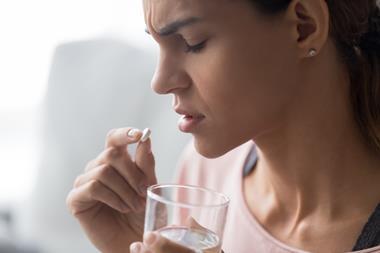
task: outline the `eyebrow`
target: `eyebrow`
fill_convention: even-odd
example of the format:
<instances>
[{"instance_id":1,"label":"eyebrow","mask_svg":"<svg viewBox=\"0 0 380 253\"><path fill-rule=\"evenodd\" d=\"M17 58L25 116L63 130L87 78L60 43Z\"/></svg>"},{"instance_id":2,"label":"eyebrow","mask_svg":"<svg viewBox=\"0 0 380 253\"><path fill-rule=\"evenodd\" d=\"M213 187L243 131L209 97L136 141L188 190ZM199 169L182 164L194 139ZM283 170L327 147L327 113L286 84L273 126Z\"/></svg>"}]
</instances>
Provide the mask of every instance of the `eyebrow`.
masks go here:
<instances>
[{"instance_id":1,"label":"eyebrow","mask_svg":"<svg viewBox=\"0 0 380 253\"><path fill-rule=\"evenodd\" d=\"M187 26L193 25L194 24L202 20L201 18L197 17L191 17L181 20L175 21L171 23L160 29L157 33L158 35L163 36L167 36L171 35L175 33L179 30ZM149 30L146 27L145 32L149 34L150 34Z\"/></svg>"}]
</instances>

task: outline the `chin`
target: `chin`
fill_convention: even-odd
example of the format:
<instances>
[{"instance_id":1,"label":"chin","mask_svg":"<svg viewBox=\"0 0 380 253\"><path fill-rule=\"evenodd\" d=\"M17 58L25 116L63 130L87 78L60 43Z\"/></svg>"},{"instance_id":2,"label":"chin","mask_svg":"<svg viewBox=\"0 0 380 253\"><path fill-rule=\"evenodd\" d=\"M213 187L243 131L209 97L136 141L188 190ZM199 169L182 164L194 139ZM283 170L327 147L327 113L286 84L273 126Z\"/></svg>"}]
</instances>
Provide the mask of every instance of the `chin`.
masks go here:
<instances>
[{"instance_id":1,"label":"chin","mask_svg":"<svg viewBox=\"0 0 380 253\"><path fill-rule=\"evenodd\" d=\"M220 157L244 143L249 140L247 140L238 142L234 142L226 143L226 141L213 141L209 139L204 139L198 138L194 135L194 146L197 152L201 155L207 158L212 159Z\"/></svg>"}]
</instances>

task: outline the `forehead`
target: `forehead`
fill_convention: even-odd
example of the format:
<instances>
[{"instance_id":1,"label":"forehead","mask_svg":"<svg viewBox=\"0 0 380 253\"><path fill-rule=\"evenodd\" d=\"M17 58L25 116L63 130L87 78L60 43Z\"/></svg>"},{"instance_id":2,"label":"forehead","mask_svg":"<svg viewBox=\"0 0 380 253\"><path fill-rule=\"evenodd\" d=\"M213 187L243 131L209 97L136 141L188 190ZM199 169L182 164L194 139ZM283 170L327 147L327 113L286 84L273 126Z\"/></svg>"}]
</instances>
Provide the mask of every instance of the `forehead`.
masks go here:
<instances>
[{"instance_id":1,"label":"forehead","mask_svg":"<svg viewBox=\"0 0 380 253\"><path fill-rule=\"evenodd\" d=\"M222 5L232 0L143 0L144 6L145 21L148 26L152 26L156 29L164 26L167 24L179 19L190 17L198 17L200 18L211 17L219 11L221 11Z\"/></svg>"}]
</instances>

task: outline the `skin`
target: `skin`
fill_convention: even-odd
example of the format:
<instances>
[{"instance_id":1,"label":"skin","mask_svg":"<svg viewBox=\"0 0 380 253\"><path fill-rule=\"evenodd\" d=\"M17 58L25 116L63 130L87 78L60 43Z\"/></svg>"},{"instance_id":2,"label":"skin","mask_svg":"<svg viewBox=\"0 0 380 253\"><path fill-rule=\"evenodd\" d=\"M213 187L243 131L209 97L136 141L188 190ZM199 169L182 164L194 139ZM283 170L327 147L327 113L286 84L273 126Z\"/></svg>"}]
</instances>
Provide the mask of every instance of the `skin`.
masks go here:
<instances>
[{"instance_id":1,"label":"skin","mask_svg":"<svg viewBox=\"0 0 380 253\"><path fill-rule=\"evenodd\" d=\"M146 197L142 192L146 192L147 186L158 183L154 171L154 159L149 138L146 142L139 142L142 135L142 131L137 131L135 136L130 137L126 134L130 132L131 128L113 129L108 134L106 140L105 149L100 153L98 157L88 163L83 174L78 176L74 183L73 188L68 195L66 202L73 216L77 218L81 226L91 241L101 252L108 253L127 252L131 243L142 239L145 210ZM127 153L127 146L138 142L134 159Z\"/></svg>"},{"instance_id":2,"label":"skin","mask_svg":"<svg viewBox=\"0 0 380 253\"><path fill-rule=\"evenodd\" d=\"M329 34L329 13L325 0L293 0L286 11L278 15L265 15L252 8L251 4L243 0L143 0L147 30L160 47L160 57L151 87L159 94L173 94L173 105L185 107L202 114L206 117L192 132L196 150L205 157L215 158L252 139L257 145L259 160L253 172L244 179L244 196L251 212L270 234L288 245L312 252L339 252L350 251L368 217L380 199L380 156L366 145L355 123L349 99L349 80L347 71L337 55L337 51ZM119 221L120 212L113 211L111 198L99 198L97 191L91 191L83 186L77 186L69 196L68 205L79 220L92 241L103 252L124 252L133 241L141 241L131 245L131 252L189 252L156 235L152 241L142 236L141 230L137 232L142 223L132 225L128 222L110 223L109 219ZM119 171L133 171L136 167L144 174L121 178L132 186L143 177L150 178L147 183L154 182L154 166L152 153L147 156L148 144L141 144L136 153L136 165L125 152L127 128L117 136L111 133L108 137L121 153L125 164L112 162L119 156L94 164L107 164ZM168 25L174 22L196 17L191 23L168 35ZM112 199L124 199L126 203L133 200L132 195L116 191ZM86 174L85 185L105 178ZM127 212L122 221L135 220L136 212ZM105 236L101 231L117 231L117 237ZM188 45L200 45L204 45L193 52L188 50ZM311 48L317 49L317 54L311 58L309 54ZM109 177L108 186L115 187ZM104 218L94 220L94 214ZM97 166L90 165L90 171Z\"/></svg>"}]
</instances>

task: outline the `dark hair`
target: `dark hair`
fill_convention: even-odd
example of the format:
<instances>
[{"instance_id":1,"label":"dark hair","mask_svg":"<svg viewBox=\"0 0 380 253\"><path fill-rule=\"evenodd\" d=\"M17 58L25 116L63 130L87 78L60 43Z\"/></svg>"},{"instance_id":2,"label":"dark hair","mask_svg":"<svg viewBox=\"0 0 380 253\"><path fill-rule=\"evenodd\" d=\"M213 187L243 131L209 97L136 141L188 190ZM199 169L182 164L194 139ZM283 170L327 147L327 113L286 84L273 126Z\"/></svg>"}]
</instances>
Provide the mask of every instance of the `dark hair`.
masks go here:
<instances>
[{"instance_id":1,"label":"dark hair","mask_svg":"<svg viewBox=\"0 0 380 253\"><path fill-rule=\"evenodd\" d=\"M380 9L375 0L326 0L329 8L330 16L330 35L333 39L343 62L346 66L350 76L350 91L351 101L355 119L363 136L366 140L376 151L380 152ZM286 9L292 0L248 0L259 10L268 14L275 14Z\"/></svg>"}]
</instances>

